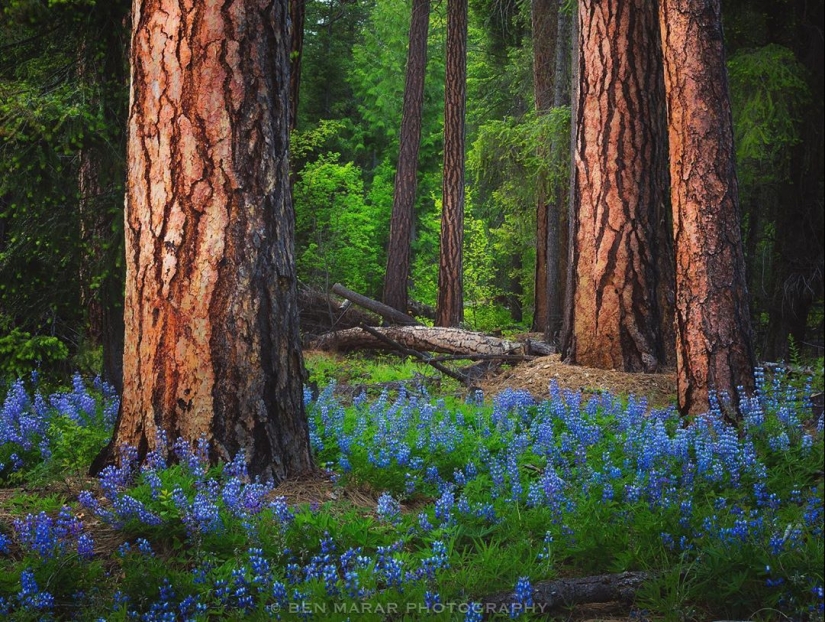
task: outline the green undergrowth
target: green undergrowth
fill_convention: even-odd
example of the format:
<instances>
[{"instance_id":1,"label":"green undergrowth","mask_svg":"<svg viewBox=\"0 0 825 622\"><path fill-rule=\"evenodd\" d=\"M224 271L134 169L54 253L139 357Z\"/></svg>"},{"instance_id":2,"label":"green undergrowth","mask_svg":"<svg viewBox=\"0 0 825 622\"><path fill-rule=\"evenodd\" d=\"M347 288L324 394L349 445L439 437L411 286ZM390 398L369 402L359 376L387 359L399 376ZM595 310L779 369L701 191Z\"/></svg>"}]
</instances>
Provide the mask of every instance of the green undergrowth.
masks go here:
<instances>
[{"instance_id":1,"label":"green undergrowth","mask_svg":"<svg viewBox=\"0 0 825 622\"><path fill-rule=\"evenodd\" d=\"M823 620L823 420L809 399L810 383L758 374L759 394L743 405L740 430L726 426L719 407L687 424L671 409L651 410L643 397L580 394L553 388L541 402L523 391L507 391L485 399L441 397L419 381L414 364L399 365L391 375L385 360L308 356L311 379L318 383L336 376L364 386L399 381L404 386L372 395L363 390L340 400L335 382L306 397L313 453L324 474L320 479L275 489L247 477L242 454L229 464L208 465L204 446L177 442L139 466L126 451L121 468L107 470L99 481L73 481L67 474L80 474L107 437L114 398L104 386L93 390L77 379L70 390L38 400L35 387L15 384L3 403L4 431L0 526L0 614L11 620L463 620L480 621L485 598L503 592L510 594L508 609L489 610L489 619L544 619L533 589L540 581L633 571L648 574L628 613L636 619L675 622L711 620ZM573 611L555 610L550 619L568 619Z\"/></svg>"}]
</instances>

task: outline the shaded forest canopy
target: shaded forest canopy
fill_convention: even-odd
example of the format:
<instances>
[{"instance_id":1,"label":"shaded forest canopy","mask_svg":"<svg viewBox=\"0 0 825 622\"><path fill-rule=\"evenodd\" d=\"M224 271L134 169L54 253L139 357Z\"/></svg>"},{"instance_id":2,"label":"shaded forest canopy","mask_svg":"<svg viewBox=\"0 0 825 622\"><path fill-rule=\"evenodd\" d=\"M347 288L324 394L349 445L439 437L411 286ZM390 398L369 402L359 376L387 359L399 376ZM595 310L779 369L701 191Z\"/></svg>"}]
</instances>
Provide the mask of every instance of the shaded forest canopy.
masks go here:
<instances>
[{"instance_id":1,"label":"shaded forest canopy","mask_svg":"<svg viewBox=\"0 0 825 622\"><path fill-rule=\"evenodd\" d=\"M15 375L38 359L68 368L118 367L123 285L123 207L128 80L129 2L3 1L0 28L0 326L1 374ZM823 356L823 146L822 3L731 2L722 3L747 273L757 356L771 361L805 354ZM299 105L291 147L299 280L325 292L337 281L376 299L381 297L397 163L411 4L402 0L306 1ZM569 142L570 106L551 107L545 115L535 112L531 3L473 0L469 3L463 289L466 325L480 329L529 326L535 309L536 197L568 184L570 154L555 150L549 158L538 146ZM409 298L431 305L436 304L442 167L446 3L434 3L430 11Z\"/></svg>"}]
</instances>

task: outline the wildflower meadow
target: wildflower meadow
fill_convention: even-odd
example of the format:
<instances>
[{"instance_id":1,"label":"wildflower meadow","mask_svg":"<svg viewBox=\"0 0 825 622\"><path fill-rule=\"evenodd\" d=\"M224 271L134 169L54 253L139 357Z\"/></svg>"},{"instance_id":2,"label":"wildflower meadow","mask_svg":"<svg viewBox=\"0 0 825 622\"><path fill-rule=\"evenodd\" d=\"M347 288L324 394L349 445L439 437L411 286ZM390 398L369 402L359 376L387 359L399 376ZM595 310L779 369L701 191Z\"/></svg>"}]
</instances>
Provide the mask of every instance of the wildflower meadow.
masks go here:
<instances>
[{"instance_id":1,"label":"wildflower meadow","mask_svg":"<svg viewBox=\"0 0 825 622\"><path fill-rule=\"evenodd\" d=\"M707 413L686 421L672 408L652 409L643 397L584 394L549 386L543 400L513 389L488 397L475 392L466 399L440 398L415 385L369 399L363 392L346 404L336 396L334 380L315 397L305 391L312 445L327 495L314 503L292 502L270 484L249 479L242 452L229 463L209 466L205 442L163 441L140 465L135 448L122 448L120 467L108 467L96 481L80 477L97 451L108 441L119 398L106 384L76 377L66 390L45 393L36 376L9 385L0 412L0 618L12 620L397 620L568 619L564 608L547 611L534 587L552 579L638 571L646 577L626 615L641 620L823 620L823 419L810 402L811 387L757 370L758 393L738 406L744 417L738 430L724 421L724 398ZM508 591L507 607L490 607L489 595Z\"/></svg>"}]
</instances>

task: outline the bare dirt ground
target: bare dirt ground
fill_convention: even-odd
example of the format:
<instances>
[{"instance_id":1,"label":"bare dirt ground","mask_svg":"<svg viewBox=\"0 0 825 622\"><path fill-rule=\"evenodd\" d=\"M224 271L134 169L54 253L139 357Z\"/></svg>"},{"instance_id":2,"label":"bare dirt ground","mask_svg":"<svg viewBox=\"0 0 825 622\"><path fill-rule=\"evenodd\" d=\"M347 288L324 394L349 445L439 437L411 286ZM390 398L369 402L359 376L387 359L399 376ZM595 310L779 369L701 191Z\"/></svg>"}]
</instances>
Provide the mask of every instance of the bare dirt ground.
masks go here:
<instances>
[{"instance_id":1,"label":"bare dirt ground","mask_svg":"<svg viewBox=\"0 0 825 622\"><path fill-rule=\"evenodd\" d=\"M507 388L527 390L539 399L547 397L549 384L554 381L562 388L581 391L585 394L597 394L607 391L614 395L633 395L637 397L647 396L650 406L663 407L675 403L676 380L675 373L647 374L629 373L570 365L561 362L559 355L553 354L513 366L502 366L499 370L480 379L476 384L484 391L485 395L494 395Z\"/></svg>"}]
</instances>

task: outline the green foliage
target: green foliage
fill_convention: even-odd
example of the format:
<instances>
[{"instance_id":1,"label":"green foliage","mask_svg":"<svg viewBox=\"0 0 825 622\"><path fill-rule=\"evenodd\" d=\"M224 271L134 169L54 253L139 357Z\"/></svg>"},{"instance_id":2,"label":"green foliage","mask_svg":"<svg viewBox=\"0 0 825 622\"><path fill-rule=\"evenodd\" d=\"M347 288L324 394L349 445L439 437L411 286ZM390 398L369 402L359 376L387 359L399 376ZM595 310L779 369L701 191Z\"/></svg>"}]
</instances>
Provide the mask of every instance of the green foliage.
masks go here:
<instances>
[{"instance_id":1,"label":"green foliage","mask_svg":"<svg viewBox=\"0 0 825 622\"><path fill-rule=\"evenodd\" d=\"M366 202L361 172L353 163L339 164L337 154L328 154L305 166L294 189L295 195L296 227L298 254L297 262L299 279L327 291L335 282L340 282L357 291L374 296L379 290L383 264L380 252L379 232L386 229L389 217L387 211Z\"/></svg>"},{"instance_id":2,"label":"green foliage","mask_svg":"<svg viewBox=\"0 0 825 622\"><path fill-rule=\"evenodd\" d=\"M346 407L332 397L334 383L308 406L316 460L335 470L335 484L314 481L304 488L289 484L313 503L270 501L274 491L246 479L240 462L209 467L200 448L175 447L176 463L154 460L144 469L111 470L100 484L106 501L83 496L83 531L96 537L93 557L82 557L70 531L39 530L35 547L12 524L0 523L0 608L9 620L40 620L43 612L23 599L23 576L54 597L53 618L126 620L164 611L188 610L191 619L264 620L280 615L291 620L299 602L315 606L323 619L347 619L333 604L416 607L437 593L443 603L466 603L513 586L520 576L533 580L637 570L651 573L635 603L654 617L668 620L733 619L769 620L780 614L815 620L822 581L822 430L801 395L778 378L747 409L740 437L712 415L700 417L686 427L673 412L645 411L645 403L602 394L585 403L581 394L551 392L552 398L539 404L525 394L505 392L486 404L434 398L413 383L398 398L385 391L372 402L358 396ZM19 521L81 517L70 493L26 493L9 495L8 512ZM381 359L339 359L321 354L309 367L329 378L337 361L343 373L364 374L376 381L402 375ZM57 425L66 441L52 443L53 458L84 442L74 425ZM397 505L392 516L382 509L379 497L388 491ZM104 532L86 520L90 514L114 523ZM373 610L357 618L378 621L386 618ZM455 619L448 611L427 618ZM49 477L60 480L65 472L51 471ZM126 513L114 522L110 511Z\"/></svg>"},{"instance_id":3,"label":"green foliage","mask_svg":"<svg viewBox=\"0 0 825 622\"><path fill-rule=\"evenodd\" d=\"M410 14L410 3L403 0L388 0L375 4L363 31L363 39L352 48L353 66L348 78L357 103L360 122L355 130L356 157L379 162L386 160L396 163L399 148L398 135L400 127L405 82ZM423 171L437 170L439 164L443 114L443 81L444 72L442 7L433 5L428 43L428 61L425 78L425 89L419 169Z\"/></svg>"},{"instance_id":4,"label":"green foliage","mask_svg":"<svg viewBox=\"0 0 825 622\"><path fill-rule=\"evenodd\" d=\"M95 295L120 273L122 193L124 116L128 96L121 45L128 2L123 0L101 3L78 0L39 2L24 0L5 4L0 20L0 45L4 49L0 68L0 290L0 311L22 330L36 334L55 334L65 343L76 343L86 318L80 304L82 288ZM87 195L87 210L80 210L80 162L93 153L98 165L95 196ZM105 219L112 224L96 231L97 240L85 235ZM116 297L122 287L115 283L112 287Z\"/></svg>"},{"instance_id":5,"label":"green foliage","mask_svg":"<svg viewBox=\"0 0 825 622\"><path fill-rule=\"evenodd\" d=\"M42 366L47 368L53 364L65 361L69 354L68 348L59 338L52 336L37 335L33 336L28 332L23 331L15 327L11 332L0 337L0 379L10 380L22 377L32 369Z\"/></svg>"},{"instance_id":6,"label":"green foliage","mask_svg":"<svg viewBox=\"0 0 825 622\"><path fill-rule=\"evenodd\" d=\"M779 45L771 44L764 47L739 52L729 60L728 65L732 102L739 179L745 186L780 181L788 174L791 153L790 148L800 141L799 124L802 112L810 97L810 91L805 81L804 68L796 59L792 51Z\"/></svg>"},{"instance_id":7,"label":"green foliage","mask_svg":"<svg viewBox=\"0 0 825 622\"><path fill-rule=\"evenodd\" d=\"M487 223L489 230L489 254L492 259L491 265L497 267L496 281L499 291L509 290L513 279L519 280L524 290L524 305L532 305L535 264L536 205L541 190L546 197L566 186L569 174L569 154L566 147L570 129L570 107L560 107L542 115L531 112L517 118L511 117L485 122L478 129L477 135L468 152L467 161L468 172L474 182L473 200L479 203L472 208L476 218ZM521 267L513 271L513 261L501 261L507 255L520 257L514 264ZM552 147L565 144L562 149Z\"/></svg>"},{"instance_id":8,"label":"green foliage","mask_svg":"<svg viewBox=\"0 0 825 622\"><path fill-rule=\"evenodd\" d=\"M310 383L317 387L325 387L334 381L340 384L345 384L356 390L363 389L369 396L378 396L386 384L403 383L410 386L423 385L429 386L436 385L444 392L460 393L460 384L450 379L444 378L431 366L412 358L401 359L393 355L369 354L341 356L322 352L307 352L304 357Z\"/></svg>"}]
</instances>

